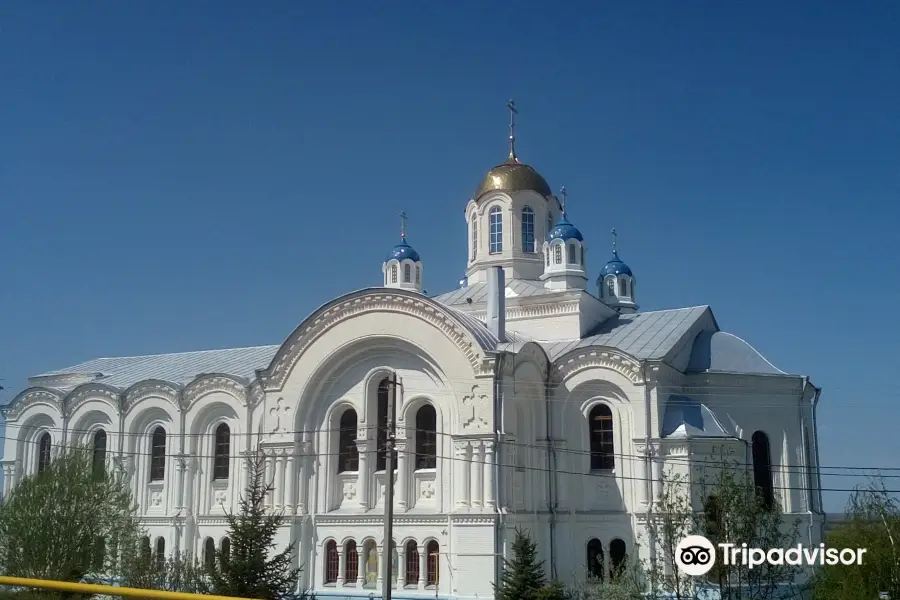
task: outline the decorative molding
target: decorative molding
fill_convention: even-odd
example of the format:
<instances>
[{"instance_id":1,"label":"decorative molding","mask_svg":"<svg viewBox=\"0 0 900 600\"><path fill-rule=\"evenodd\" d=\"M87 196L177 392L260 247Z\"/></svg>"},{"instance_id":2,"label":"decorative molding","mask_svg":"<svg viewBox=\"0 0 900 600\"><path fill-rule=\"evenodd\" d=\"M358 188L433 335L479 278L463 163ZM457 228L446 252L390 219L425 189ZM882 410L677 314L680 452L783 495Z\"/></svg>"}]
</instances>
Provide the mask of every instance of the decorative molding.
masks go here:
<instances>
[{"instance_id":1,"label":"decorative molding","mask_svg":"<svg viewBox=\"0 0 900 600\"><path fill-rule=\"evenodd\" d=\"M182 408L180 400L180 388L175 384L161 380L149 379L135 384L125 391L122 406L122 411L127 412L138 403L145 399L153 397L157 397L165 400L172 404L179 412Z\"/></svg>"},{"instance_id":2,"label":"decorative molding","mask_svg":"<svg viewBox=\"0 0 900 600\"><path fill-rule=\"evenodd\" d=\"M464 430L473 429L481 429L489 426L489 422L491 410L491 403L487 393L482 393L477 384L472 386L471 392L463 397L462 401L462 405L459 410L459 424Z\"/></svg>"},{"instance_id":3,"label":"decorative molding","mask_svg":"<svg viewBox=\"0 0 900 600\"><path fill-rule=\"evenodd\" d=\"M235 377L224 374L210 374L199 376L185 387L182 394L183 405L186 410L203 397L212 393L221 392L232 396L240 402L242 406L246 407L249 394L247 386Z\"/></svg>"},{"instance_id":4,"label":"decorative molding","mask_svg":"<svg viewBox=\"0 0 900 600\"><path fill-rule=\"evenodd\" d=\"M105 384L97 383L87 383L74 389L65 396L63 403L65 416L69 417L83 404L93 399L108 402L115 409L116 413L120 413L122 404L122 394L120 389Z\"/></svg>"},{"instance_id":5,"label":"decorative molding","mask_svg":"<svg viewBox=\"0 0 900 600\"><path fill-rule=\"evenodd\" d=\"M587 349L578 349L564 355L555 361L554 371L564 380L586 369L597 367L609 369L621 374L635 384L644 383L641 371L641 363L629 355L613 349L608 348L598 349L589 348Z\"/></svg>"},{"instance_id":6,"label":"decorative molding","mask_svg":"<svg viewBox=\"0 0 900 600\"><path fill-rule=\"evenodd\" d=\"M510 306L507 303L506 312L506 318L507 322L517 320L521 320L572 315L576 315L580 313L580 300L572 300L570 301L552 301L544 303L519 306ZM486 320L486 310L479 310L466 313L482 321ZM556 296L548 295L551 299Z\"/></svg>"},{"instance_id":7,"label":"decorative molding","mask_svg":"<svg viewBox=\"0 0 900 600\"><path fill-rule=\"evenodd\" d=\"M384 515L368 513L350 514L327 513L314 515L316 525L334 526L359 525L383 525ZM400 514L394 513L394 521L395 525L420 525L425 526L444 525L448 523L448 516L439 514L429 515L420 515Z\"/></svg>"},{"instance_id":8,"label":"decorative molding","mask_svg":"<svg viewBox=\"0 0 900 600\"><path fill-rule=\"evenodd\" d=\"M393 312L416 317L438 328L459 348L475 371L480 371L483 358L483 349L470 331L441 304L416 292L395 289L387 290L378 289L350 294L327 305L311 315L293 332L279 350L269 367L257 373L266 391L276 391L282 389L291 370L310 345L328 330L340 323L356 316L378 312Z\"/></svg>"},{"instance_id":9,"label":"decorative molding","mask_svg":"<svg viewBox=\"0 0 900 600\"><path fill-rule=\"evenodd\" d=\"M0 413L8 421L17 419L29 406L41 403L48 403L59 411L61 417L63 413L63 401L64 395L60 392L46 388L38 388L36 387L25 390L18 395L6 406L0 409Z\"/></svg>"}]
</instances>

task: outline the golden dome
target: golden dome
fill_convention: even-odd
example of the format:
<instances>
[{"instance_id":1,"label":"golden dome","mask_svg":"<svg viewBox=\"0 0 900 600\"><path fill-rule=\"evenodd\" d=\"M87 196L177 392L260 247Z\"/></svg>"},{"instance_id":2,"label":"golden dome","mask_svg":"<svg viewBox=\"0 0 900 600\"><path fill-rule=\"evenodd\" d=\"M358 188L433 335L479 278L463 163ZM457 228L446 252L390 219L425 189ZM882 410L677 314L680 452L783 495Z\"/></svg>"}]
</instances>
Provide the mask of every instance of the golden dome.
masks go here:
<instances>
[{"instance_id":1,"label":"golden dome","mask_svg":"<svg viewBox=\"0 0 900 600\"><path fill-rule=\"evenodd\" d=\"M506 162L491 169L486 175L473 196L476 200L485 193L494 190L509 192L514 192L522 190L532 190L546 197L552 195L551 189L545 179L530 166L520 162L512 154Z\"/></svg>"}]
</instances>

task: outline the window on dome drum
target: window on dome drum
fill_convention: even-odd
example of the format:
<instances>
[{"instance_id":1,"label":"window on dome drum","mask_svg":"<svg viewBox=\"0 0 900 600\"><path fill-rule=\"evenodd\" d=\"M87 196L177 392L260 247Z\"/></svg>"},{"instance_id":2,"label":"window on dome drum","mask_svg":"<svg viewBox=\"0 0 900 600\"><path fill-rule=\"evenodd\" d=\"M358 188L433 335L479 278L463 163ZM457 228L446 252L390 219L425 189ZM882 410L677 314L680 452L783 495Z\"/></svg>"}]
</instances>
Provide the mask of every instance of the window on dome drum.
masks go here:
<instances>
[{"instance_id":1,"label":"window on dome drum","mask_svg":"<svg viewBox=\"0 0 900 600\"><path fill-rule=\"evenodd\" d=\"M377 432L376 471L382 471L386 469L386 455L387 433L387 427L390 380L386 378L381 381L378 387L377 396Z\"/></svg>"},{"instance_id":2,"label":"window on dome drum","mask_svg":"<svg viewBox=\"0 0 900 600\"><path fill-rule=\"evenodd\" d=\"M397 269L397 265L395 264L391 266L391 283L397 283L397 278L398 274Z\"/></svg>"},{"instance_id":3,"label":"window on dome drum","mask_svg":"<svg viewBox=\"0 0 900 600\"><path fill-rule=\"evenodd\" d=\"M162 481L165 476L166 446L166 433L163 427L159 426L152 432L151 446L150 469L150 481Z\"/></svg>"},{"instance_id":4,"label":"window on dome drum","mask_svg":"<svg viewBox=\"0 0 900 600\"><path fill-rule=\"evenodd\" d=\"M471 259L469 259L474 261L477 256L478 226L477 215L473 214L471 218Z\"/></svg>"},{"instance_id":5,"label":"window on dome drum","mask_svg":"<svg viewBox=\"0 0 900 600\"><path fill-rule=\"evenodd\" d=\"M426 404L419 408L416 414L416 444L415 448L416 456L416 469L432 469L436 468L436 452L437 448L436 425L436 412L433 406Z\"/></svg>"},{"instance_id":6,"label":"window on dome drum","mask_svg":"<svg viewBox=\"0 0 900 600\"><path fill-rule=\"evenodd\" d=\"M347 542L346 549L346 553L344 579L348 583L356 581L358 575L359 561L359 556L355 540L351 540Z\"/></svg>"},{"instance_id":7,"label":"window on dome drum","mask_svg":"<svg viewBox=\"0 0 900 600\"><path fill-rule=\"evenodd\" d=\"M591 470L612 470L615 466L613 431L613 419L611 410L606 404L598 404L589 412L590 442L590 463Z\"/></svg>"},{"instance_id":8,"label":"window on dome drum","mask_svg":"<svg viewBox=\"0 0 900 600\"><path fill-rule=\"evenodd\" d=\"M404 282L408 283L412 281L411 274L411 265L405 263L404 268Z\"/></svg>"},{"instance_id":9,"label":"window on dome drum","mask_svg":"<svg viewBox=\"0 0 900 600\"><path fill-rule=\"evenodd\" d=\"M407 584L417 584L419 580L420 560L419 552L416 540L411 540L407 542L405 551L406 569L406 577L405 579Z\"/></svg>"},{"instance_id":10,"label":"window on dome drum","mask_svg":"<svg viewBox=\"0 0 900 600\"><path fill-rule=\"evenodd\" d=\"M95 432L93 439L92 466L92 470L95 475L103 474L105 468L107 437L105 430L101 429Z\"/></svg>"},{"instance_id":11,"label":"window on dome drum","mask_svg":"<svg viewBox=\"0 0 900 600\"><path fill-rule=\"evenodd\" d=\"M568 247L568 263L572 264L576 264L576 249L574 244L570 244Z\"/></svg>"},{"instance_id":12,"label":"window on dome drum","mask_svg":"<svg viewBox=\"0 0 900 600\"><path fill-rule=\"evenodd\" d=\"M212 537L207 537L204 543L204 563L207 568L212 568L215 563L215 543Z\"/></svg>"},{"instance_id":13,"label":"window on dome drum","mask_svg":"<svg viewBox=\"0 0 900 600\"><path fill-rule=\"evenodd\" d=\"M556 264L562 264L562 246L558 243L554 248L554 260Z\"/></svg>"},{"instance_id":14,"label":"window on dome drum","mask_svg":"<svg viewBox=\"0 0 900 600\"><path fill-rule=\"evenodd\" d=\"M522 209L522 235L523 251L529 253L535 252L535 212L529 207L527 206Z\"/></svg>"},{"instance_id":15,"label":"window on dome drum","mask_svg":"<svg viewBox=\"0 0 900 600\"><path fill-rule=\"evenodd\" d=\"M227 424L222 423L215 429L215 442L214 455L213 480L227 480L229 476L230 458L230 430Z\"/></svg>"},{"instance_id":16,"label":"window on dome drum","mask_svg":"<svg viewBox=\"0 0 900 600\"><path fill-rule=\"evenodd\" d=\"M416 278L415 282L417 285L420 284L421 276L421 268L417 264L415 274L416 272Z\"/></svg>"},{"instance_id":17,"label":"window on dome drum","mask_svg":"<svg viewBox=\"0 0 900 600\"><path fill-rule=\"evenodd\" d=\"M774 486L772 473L770 447L768 435L761 431L755 431L751 439L755 488L764 506L768 509L772 509L774 505Z\"/></svg>"},{"instance_id":18,"label":"window on dome drum","mask_svg":"<svg viewBox=\"0 0 900 600\"><path fill-rule=\"evenodd\" d=\"M620 280L621 294L621 295L626 297L629 295L628 292L628 283L627 279L623 278Z\"/></svg>"},{"instance_id":19,"label":"window on dome drum","mask_svg":"<svg viewBox=\"0 0 900 600\"><path fill-rule=\"evenodd\" d=\"M49 466L51 458L51 438L50 434L45 432L41 436L39 440L39 448L37 466L37 472L41 473Z\"/></svg>"},{"instance_id":20,"label":"window on dome drum","mask_svg":"<svg viewBox=\"0 0 900 600\"><path fill-rule=\"evenodd\" d=\"M344 411L340 418L339 427L339 449L338 472L353 472L358 471L358 448L356 443L357 431L357 414L355 410L351 408Z\"/></svg>"},{"instance_id":21,"label":"window on dome drum","mask_svg":"<svg viewBox=\"0 0 900 600\"><path fill-rule=\"evenodd\" d=\"M438 542L434 540L428 542L426 547L427 559L426 586L436 586L439 582L439 570L440 550Z\"/></svg>"},{"instance_id":22,"label":"window on dome drum","mask_svg":"<svg viewBox=\"0 0 900 600\"><path fill-rule=\"evenodd\" d=\"M587 554L586 561L587 573L588 579L595 579L601 581L604 579L604 557L602 545L599 539L593 538L587 544L586 550Z\"/></svg>"},{"instance_id":23,"label":"window on dome drum","mask_svg":"<svg viewBox=\"0 0 900 600\"><path fill-rule=\"evenodd\" d=\"M625 542L623 540L616 538L611 541L609 546L610 556L610 573L611 579L615 579L619 577L624 570L626 562L627 550Z\"/></svg>"},{"instance_id":24,"label":"window on dome drum","mask_svg":"<svg viewBox=\"0 0 900 600\"><path fill-rule=\"evenodd\" d=\"M223 562L227 562L230 556L230 550L231 542L229 537L224 537L221 543L221 554Z\"/></svg>"},{"instance_id":25,"label":"window on dome drum","mask_svg":"<svg viewBox=\"0 0 900 600\"><path fill-rule=\"evenodd\" d=\"M613 278L609 278L608 280L607 278L607 284L608 294L611 298L616 296L615 287L615 281Z\"/></svg>"},{"instance_id":26,"label":"window on dome drum","mask_svg":"<svg viewBox=\"0 0 900 600\"><path fill-rule=\"evenodd\" d=\"M165 539L162 537L158 537L156 543L156 550L155 554L156 562L156 566L158 571L162 571L165 566L166 557L165 548Z\"/></svg>"},{"instance_id":27,"label":"window on dome drum","mask_svg":"<svg viewBox=\"0 0 900 600\"><path fill-rule=\"evenodd\" d=\"M326 545L324 584L334 584L338 580L340 565L340 558L336 541L332 540L329 540Z\"/></svg>"},{"instance_id":28,"label":"window on dome drum","mask_svg":"<svg viewBox=\"0 0 900 600\"><path fill-rule=\"evenodd\" d=\"M502 253L503 244L503 227L502 216L500 207L495 206L490 210L489 215L490 241L490 246L489 250L490 254Z\"/></svg>"},{"instance_id":29,"label":"window on dome drum","mask_svg":"<svg viewBox=\"0 0 900 600\"><path fill-rule=\"evenodd\" d=\"M580 264L584 265L585 264L585 260L584 258L585 254L585 250L583 246L580 249Z\"/></svg>"},{"instance_id":30,"label":"window on dome drum","mask_svg":"<svg viewBox=\"0 0 900 600\"><path fill-rule=\"evenodd\" d=\"M545 254L546 266L549 266L550 264L550 252L548 247L545 251Z\"/></svg>"}]
</instances>

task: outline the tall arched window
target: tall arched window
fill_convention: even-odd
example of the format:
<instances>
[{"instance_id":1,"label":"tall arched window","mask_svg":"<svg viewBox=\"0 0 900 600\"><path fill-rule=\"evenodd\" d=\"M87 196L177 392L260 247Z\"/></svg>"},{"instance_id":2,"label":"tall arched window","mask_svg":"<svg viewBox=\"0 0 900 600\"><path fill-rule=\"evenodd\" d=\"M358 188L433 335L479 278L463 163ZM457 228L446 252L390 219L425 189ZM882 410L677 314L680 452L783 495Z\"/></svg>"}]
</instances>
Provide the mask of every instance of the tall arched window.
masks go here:
<instances>
[{"instance_id":1,"label":"tall arched window","mask_svg":"<svg viewBox=\"0 0 900 600\"><path fill-rule=\"evenodd\" d=\"M561 244L556 244L554 248L554 260L556 264L562 264L562 248Z\"/></svg>"},{"instance_id":2,"label":"tall arched window","mask_svg":"<svg viewBox=\"0 0 900 600\"><path fill-rule=\"evenodd\" d=\"M613 433L613 421L611 409L606 404L598 404L589 412L589 426L591 461L591 470L612 470L615 466L615 457Z\"/></svg>"},{"instance_id":3,"label":"tall arched window","mask_svg":"<svg viewBox=\"0 0 900 600\"><path fill-rule=\"evenodd\" d=\"M503 226L501 210L499 206L494 206L489 213L489 219L490 239L489 250L490 254L501 253L503 248Z\"/></svg>"},{"instance_id":4,"label":"tall arched window","mask_svg":"<svg viewBox=\"0 0 900 600\"><path fill-rule=\"evenodd\" d=\"M711 495L706 498L703 505L704 515L704 535L707 539L715 541L719 533L719 525L720 515L718 499L715 495Z\"/></svg>"},{"instance_id":5,"label":"tall arched window","mask_svg":"<svg viewBox=\"0 0 900 600\"><path fill-rule=\"evenodd\" d=\"M415 282L418 286L421 280L421 269L419 265L416 266L416 272L415 270L416 276Z\"/></svg>"},{"instance_id":6,"label":"tall arched window","mask_svg":"<svg viewBox=\"0 0 900 600\"><path fill-rule=\"evenodd\" d=\"M354 409L350 408L345 410L340 419L339 426L339 449L338 472L353 472L358 471L358 450L356 442L357 432L357 414Z\"/></svg>"},{"instance_id":7,"label":"tall arched window","mask_svg":"<svg viewBox=\"0 0 900 600\"><path fill-rule=\"evenodd\" d=\"M602 581L604 577L604 557L602 545L599 539L594 538L589 541L586 549L587 555L586 560L587 574L589 578Z\"/></svg>"},{"instance_id":8,"label":"tall arched window","mask_svg":"<svg viewBox=\"0 0 900 600\"><path fill-rule=\"evenodd\" d=\"M96 573L102 573L106 565L106 557L107 555L105 539L100 535L95 538L93 562L92 567Z\"/></svg>"},{"instance_id":9,"label":"tall arched window","mask_svg":"<svg viewBox=\"0 0 900 600\"><path fill-rule=\"evenodd\" d=\"M166 446L166 433L163 427L159 426L152 432L151 446L150 469L150 481L162 481L165 476Z\"/></svg>"},{"instance_id":10,"label":"tall arched window","mask_svg":"<svg viewBox=\"0 0 900 600\"><path fill-rule=\"evenodd\" d=\"M215 429L215 439L214 458L213 479L218 480L226 480L229 478L230 454L230 430L227 424L222 423Z\"/></svg>"},{"instance_id":11,"label":"tall arched window","mask_svg":"<svg viewBox=\"0 0 900 600\"><path fill-rule=\"evenodd\" d=\"M529 207L527 206L522 209L522 237L523 251L529 253L535 252L535 212Z\"/></svg>"},{"instance_id":12,"label":"tall arched window","mask_svg":"<svg viewBox=\"0 0 900 600\"><path fill-rule=\"evenodd\" d=\"M628 289L628 282L626 278L621 278L620 281L621 295L625 297L629 296Z\"/></svg>"},{"instance_id":13,"label":"tall arched window","mask_svg":"<svg viewBox=\"0 0 900 600\"><path fill-rule=\"evenodd\" d=\"M45 432L41 436L39 440L39 448L37 466L37 472L41 473L49 466L51 458L51 437L49 433Z\"/></svg>"},{"instance_id":14,"label":"tall arched window","mask_svg":"<svg viewBox=\"0 0 900 600\"><path fill-rule=\"evenodd\" d=\"M404 265L404 282L408 283L412 281L411 272L411 265L407 263L407 264Z\"/></svg>"},{"instance_id":15,"label":"tall arched window","mask_svg":"<svg viewBox=\"0 0 900 600\"><path fill-rule=\"evenodd\" d=\"M215 543L212 537L207 537L204 543L204 562L207 568L212 568L215 564Z\"/></svg>"},{"instance_id":16,"label":"tall arched window","mask_svg":"<svg viewBox=\"0 0 900 600\"><path fill-rule=\"evenodd\" d=\"M774 505L774 486L772 474L770 447L768 436L763 431L755 431L751 438L755 488L761 499L763 504L767 509L771 509Z\"/></svg>"},{"instance_id":17,"label":"tall arched window","mask_svg":"<svg viewBox=\"0 0 900 600\"><path fill-rule=\"evenodd\" d=\"M376 471L381 471L386 469L386 453L388 418L388 411L390 380L386 378L379 383L377 394L377 432Z\"/></svg>"},{"instance_id":18,"label":"tall arched window","mask_svg":"<svg viewBox=\"0 0 900 600\"><path fill-rule=\"evenodd\" d=\"M93 437L92 470L93 469L93 474L98 475L104 472L106 457L107 435L105 430L101 429L96 431Z\"/></svg>"},{"instance_id":19,"label":"tall arched window","mask_svg":"<svg viewBox=\"0 0 900 600\"><path fill-rule=\"evenodd\" d=\"M166 557L165 540L163 537L158 537L156 543L156 566L157 570L162 571L165 566Z\"/></svg>"},{"instance_id":20,"label":"tall arched window","mask_svg":"<svg viewBox=\"0 0 900 600\"><path fill-rule=\"evenodd\" d=\"M336 540L329 540L326 545L325 567L324 582L326 584L331 584L336 583L339 575L340 563L340 557L338 551Z\"/></svg>"},{"instance_id":21,"label":"tall arched window","mask_svg":"<svg viewBox=\"0 0 900 600\"><path fill-rule=\"evenodd\" d=\"M546 266L549 266L550 264L550 251L548 247L545 251L545 258Z\"/></svg>"},{"instance_id":22,"label":"tall arched window","mask_svg":"<svg viewBox=\"0 0 900 600\"><path fill-rule=\"evenodd\" d=\"M405 551L406 569L406 584L415 585L419 582L420 568L420 558L417 543L414 539L407 542Z\"/></svg>"},{"instance_id":23,"label":"tall arched window","mask_svg":"<svg viewBox=\"0 0 900 600\"><path fill-rule=\"evenodd\" d=\"M580 263L583 267L585 264L585 250L583 246L580 249Z\"/></svg>"},{"instance_id":24,"label":"tall arched window","mask_svg":"<svg viewBox=\"0 0 900 600\"><path fill-rule=\"evenodd\" d=\"M607 283L608 296L612 298L616 298L615 283L615 279L609 278L606 283Z\"/></svg>"},{"instance_id":25,"label":"tall arched window","mask_svg":"<svg viewBox=\"0 0 900 600\"><path fill-rule=\"evenodd\" d=\"M477 256L478 238L478 227L477 214L473 213L471 217L471 258L470 260L474 261Z\"/></svg>"},{"instance_id":26,"label":"tall arched window","mask_svg":"<svg viewBox=\"0 0 900 600\"><path fill-rule=\"evenodd\" d=\"M396 264L392 264L394 265L391 265L391 283L397 283L398 272Z\"/></svg>"},{"instance_id":27,"label":"tall arched window","mask_svg":"<svg viewBox=\"0 0 900 600\"><path fill-rule=\"evenodd\" d=\"M356 581L358 575L359 563L359 558L356 541L351 539L347 542L346 549L345 569L344 578L345 582L351 583Z\"/></svg>"},{"instance_id":28,"label":"tall arched window","mask_svg":"<svg viewBox=\"0 0 900 600\"><path fill-rule=\"evenodd\" d=\"M227 562L230 556L230 550L231 542L229 537L223 537L221 544L221 556L223 562Z\"/></svg>"},{"instance_id":29,"label":"tall arched window","mask_svg":"<svg viewBox=\"0 0 900 600\"><path fill-rule=\"evenodd\" d=\"M568 264L576 264L576 248L574 244L569 244L567 248L568 250Z\"/></svg>"},{"instance_id":30,"label":"tall arched window","mask_svg":"<svg viewBox=\"0 0 900 600\"><path fill-rule=\"evenodd\" d=\"M437 541L431 539L426 546L427 559L426 564L427 568L426 577L426 586L437 586L439 582L440 549Z\"/></svg>"},{"instance_id":31,"label":"tall arched window","mask_svg":"<svg viewBox=\"0 0 900 600\"><path fill-rule=\"evenodd\" d=\"M145 561L150 561L152 552L151 545L151 541L149 536L145 536L141 538L141 555Z\"/></svg>"},{"instance_id":32,"label":"tall arched window","mask_svg":"<svg viewBox=\"0 0 900 600\"><path fill-rule=\"evenodd\" d=\"M610 574L612 579L614 579L621 575L625 568L627 551L626 545L623 540L616 538L611 541L609 546L611 566L610 567Z\"/></svg>"},{"instance_id":33,"label":"tall arched window","mask_svg":"<svg viewBox=\"0 0 900 600\"><path fill-rule=\"evenodd\" d=\"M416 435L415 437L416 443L415 447L416 459L415 469L432 469L436 468L436 452L437 448L436 427L436 412L433 406L429 404L425 404L419 408L416 414Z\"/></svg>"}]
</instances>

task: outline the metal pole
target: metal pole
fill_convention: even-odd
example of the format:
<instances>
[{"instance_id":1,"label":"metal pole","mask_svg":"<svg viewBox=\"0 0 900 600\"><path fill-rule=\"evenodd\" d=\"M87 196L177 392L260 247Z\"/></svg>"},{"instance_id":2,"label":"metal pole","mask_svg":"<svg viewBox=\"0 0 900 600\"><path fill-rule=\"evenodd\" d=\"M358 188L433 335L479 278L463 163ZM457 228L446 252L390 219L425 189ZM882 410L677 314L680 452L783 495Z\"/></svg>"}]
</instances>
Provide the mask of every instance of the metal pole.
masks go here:
<instances>
[{"instance_id":1,"label":"metal pole","mask_svg":"<svg viewBox=\"0 0 900 600\"><path fill-rule=\"evenodd\" d=\"M176 592L95 584L91 584L27 578L0 576L0 586L25 587L68 592L90 595L102 595L135 598L166 600L248 600L241 598L193 593Z\"/></svg>"},{"instance_id":2,"label":"metal pole","mask_svg":"<svg viewBox=\"0 0 900 600\"><path fill-rule=\"evenodd\" d=\"M391 600L392 587L393 527L394 473L395 428L394 424L396 408L396 393L398 385L396 373L391 373L389 384L388 411L387 418L385 474L386 478L385 492L383 563L383 581L382 592L383 600Z\"/></svg>"}]
</instances>

